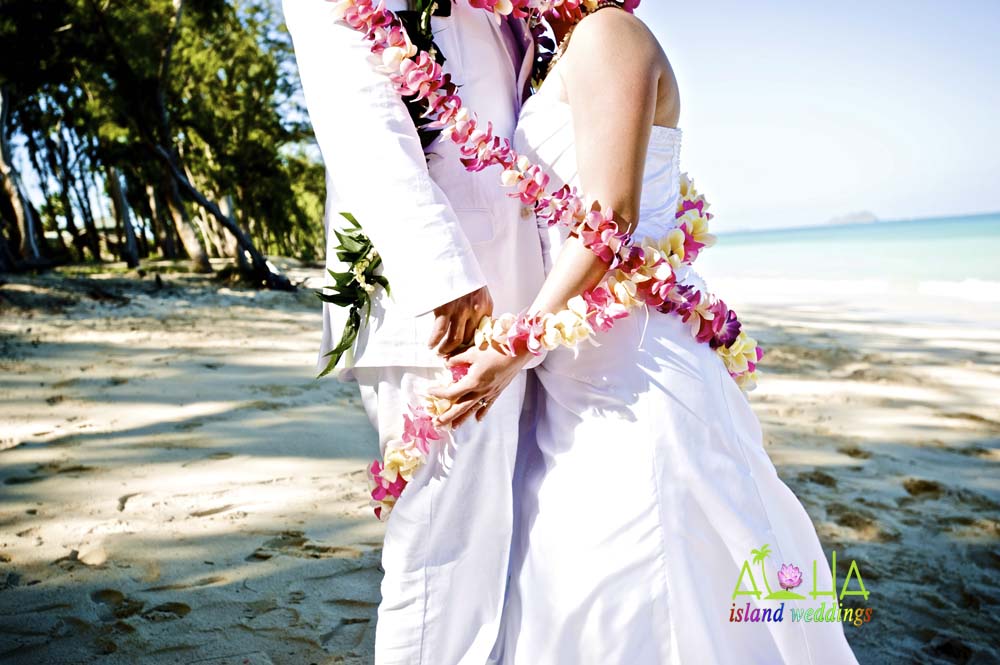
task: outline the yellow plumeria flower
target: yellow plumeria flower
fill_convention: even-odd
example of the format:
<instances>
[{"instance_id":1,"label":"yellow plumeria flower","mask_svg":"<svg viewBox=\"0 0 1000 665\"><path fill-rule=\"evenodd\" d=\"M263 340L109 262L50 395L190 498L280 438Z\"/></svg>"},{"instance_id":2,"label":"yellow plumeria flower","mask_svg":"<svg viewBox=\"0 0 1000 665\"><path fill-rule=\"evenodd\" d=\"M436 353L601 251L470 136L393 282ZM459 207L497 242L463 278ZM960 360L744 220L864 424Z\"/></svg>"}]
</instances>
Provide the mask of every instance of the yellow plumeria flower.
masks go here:
<instances>
[{"instance_id":1,"label":"yellow plumeria flower","mask_svg":"<svg viewBox=\"0 0 1000 665\"><path fill-rule=\"evenodd\" d=\"M478 348L482 350L486 348L491 343L493 338L492 334L492 319L488 316L484 316L474 334L474 345Z\"/></svg>"},{"instance_id":2,"label":"yellow plumeria flower","mask_svg":"<svg viewBox=\"0 0 1000 665\"><path fill-rule=\"evenodd\" d=\"M451 401L447 399L434 397L427 394L425 401L425 407L428 413L434 416L439 416L446 412L451 406ZM450 377L442 379L441 383L445 385L451 380Z\"/></svg>"},{"instance_id":3,"label":"yellow plumeria flower","mask_svg":"<svg viewBox=\"0 0 1000 665\"><path fill-rule=\"evenodd\" d=\"M351 0L335 0L333 3L333 16L334 20L338 21L342 20L349 9L354 6L354 2Z\"/></svg>"},{"instance_id":4,"label":"yellow plumeria flower","mask_svg":"<svg viewBox=\"0 0 1000 665\"><path fill-rule=\"evenodd\" d=\"M680 267L683 262L685 255L684 244L685 236L683 231L678 228L674 228L659 240L658 247L660 251L674 268Z\"/></svg>"},{"instance_id":5,"label":"yellow plumeria flower","mask_svg":"<svg viewBox=\"0 0 1000 665\"><path fill-rule=\"evenodd\" d=\"M616 271L616 275L609 277L606 282L607 287L618 302L630 310L642 303L636 297L637 291L636 284L623 275L620 271Z\"/></svg>"},{"instance_id":6,"label":"yellow plumeria flower","mask_svg":"<svg viewBox=\"0 0 1000 665\"><path fill-rule=\"evenodd\" d=\"M513 187L521 180L522 176L521 172L515 169L509 169L503 171L501 175L501 182L506 187Z\"/></svg>"},{"instance_id":7,"label":"yellow plumeria flower","mask_svg":"<svg viewBox=\"0 0 1000 665\"><path fill-rule=\"evenodd\" d=\"M409 483L414 472L422 466L423 458L419 451L410 446L402 447L391 446L386 448L381 476L390 483L395 482L399 475Z\"/></svg>"},{"instance_id":8,"label":"yellow plumeria flower","mask_svg":"<svg viewBox=\"0 0 1000 665\"><path fill-rule=\"evenodd\" d=\"M417 51L416 47L408 43L406 47L392 46L385 49L381 54L382 62L382 70L386 72L395 72L399 70L400 66L403 61L416 55Z\"/></svg>"},{"instance_id":9,"label":"yellow plumeria flower","mask_svg":"<svg viewBox=\"0 0 1000 665\"><path fill-rule=\"evenodd\" d=\"M742 391L747 392L753 391L757 386L758 374L756 371L750 372L739 374L733 377L738 386Z\"/></svg>"},{"instance_id":10,"label":"yellow plumeria flower","mask_svg":"<svg viewBox=\"0 0 1000 665\"><path fill-rule=\"evenodd\" d=\"M693 220L688 220L688 229L695 241L701 243L706 247L710 247L714 245L716 241L716 237L709 232L708 220L702 216L695 216Z\"/></svg>"},{"instance_id":11,"label":"yellow plumeria flower","mask_svg":"<svg viewBox=\"0 0 1000 665\"><path fill-rule=\"evenodd\" d=\"M586 320L585 315L571 309L566 309L545 318L545 331L542 338L543 345L549 350L562 346L573 347L588 338L593 332Z\"/></svg>"}]
</instances>

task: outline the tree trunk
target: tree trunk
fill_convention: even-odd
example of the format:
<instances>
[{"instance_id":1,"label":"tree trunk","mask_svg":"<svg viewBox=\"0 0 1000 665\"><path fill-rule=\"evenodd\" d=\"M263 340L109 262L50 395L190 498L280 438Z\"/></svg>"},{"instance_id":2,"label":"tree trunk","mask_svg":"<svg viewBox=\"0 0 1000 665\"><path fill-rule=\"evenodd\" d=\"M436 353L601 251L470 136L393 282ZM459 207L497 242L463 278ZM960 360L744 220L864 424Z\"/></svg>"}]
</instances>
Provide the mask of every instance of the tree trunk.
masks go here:
<instances>
[{"instance_id":1,"label":"tree trunk","mask_svg":"<svg viewBox=\"0 0 1000 665\"><path fill-rule=\"evenodd\" d=\"M63 164L66 171L67 179L66 183L70 188L75 196L83 222L87 246L94 260L98 262L102 261L100 246L100 240L92 210L86 178L85 165L81 157L83 153L79 137L73 133L67 132L62 138L64 159ZM73 141L73 152L76 157L75 161L79 169L75 177L69 170L69 153L67 145L68 138Z\"/></svg>"},{"instance_id":2,"label":"tree trunk","mask_svg":"<svg viewBox=\"0 0 1000 665\"><path fill-rule=\"evenodd\" d=\"M236 238L226 228L222 227L221 232L223 244L223 255L227 257L234 258L242 256ZM233 200L231 195L226 195L220 199L219 207L222 213L227 217L235 219Z\"/></svg>"},{"instance_id":3,"label":"tree trunk","mask_svg":"<svg viewBox=\"0 0 1000 665\"><path fill-rule=\"evenodd\" d=\"M0 226L0 273L14 271L17 267L17 262L8 245L2 226ZM2 218L0 218L0 225L2 225Z\"/></svg>"},{"instance_id":4,"label":"tree trunk","mask_svg":"<svg viewBox=\"0 0 1000 665\"><path fill-rule=\"evenodd\" d=\"M176 180L166 174L165 181L167 196L167 206L175 228L185 251L192 261L195 272L212 272L208 255L186 210Z\"/></svg>"},{"instance_id":5,"label":"tree trunk","mask_svg":"<svg viewBox=\"0 0 1000 665\"><path fill-rule=\"evenodd\" d=\"M88 248L86 235L77 227L70 195L72 184L68 166L69 160L66 141L62 134L63 130L60 126L57 130L57 140L53 140L47 136L44 139L49 166L59 185L59 198L63 209L67 230L81 260L85 259L85 252Z\"/></svg>"},{"instance_id":6,"label":"tree trunk","mask_svg":"<svg viewBox=\"0 0 1000 665\"><path fill-rule=\"evenodd\" d=\"M100 239L90 203L89 194L84 177L77 179L78 188L74 188L73 192L77 200L78 207L82 217L87 241L87 245L95 261L99 262L103 261L100 248Z\"/></svg>"},{"instance_id":7,"label":"tree trunk","mask_svg":"<svg viewBox=\"0 0 1000 665\"><path fill-rule=\"evenodd\" d=\"M197 211L200 213L193 216L193 220L200 232L210 257L217 258L221 256L218 246L213 237L209 225L207 218L206 220L207 215L203 216L203 211Z\"/></svg>"},{"instance_id":8,"label":"tree trunk","mask_svg":"<svg viewBox=\"0 0 1000 665\"><path fill-rule=\"evenodd\" d=\"M0 88L0 186L8 199L20 237L19 253L21 257L31 263L40 263L42 259L42 251L36 231L36 222L29 207L20 184L20 180L13 166L11 154L6 131L8 118L12 104L10 93L6 88Z\"/></svg>"},{"instance_id":9,"label":"tree trunk","mask_svg":"<svg viewBox=\"0 0 1000 665\"><path fill-rule=\"evenodd\" d=\"M110 212L105 207L105 187L100 186L98 182L98 173L93 169L82 171L82 177L87 183L86 188L88 204L94 203L96 205L91 207L91 211L95 226L95 230L99 238L102 231L106 231L107 227L107 223L111 216ZM106 245L110 246L110 238L105 237ZM91 190L94 194L93 199L89 198ZM101 227L96 226L97 222L101 222ZM96 145L92 149L96 154Z\"/></svg>"},{"instance_id":10,"label":"tree trunk","mask_svg":"<svg viewBox=\"0 0 1000 665\"><path fill-rule=\"evenodd\" d=\"M167 259L173 259L177 257L177 253L172 225L166 217L166 213L153 185L147 185L146 189L151 211L152 228L154 236L161 248L163 257Z\"/></svg>"},{"instance_id":11,"label":"tree trunk","mask_svg":"<svg viewBox=\"0 0 1000 665\"><path fill-rule=\"evenodd\" d=\"M149 235L146 228L148 217L143 216L136 219L141 221L137 226L140 231L137 236L138 245L140 258L148 258L152 249L150 246Z\"/></svg>"},{"instance_id":12,"label":"tree trunk","mask_svg":"<svg viewBox=\"0 0 1000 665\"><path fill-rule=\"evenodd\" d=\"M139 264L138 250L134 227L132 223L131 214L122 189L120 176L116 168L109 167L107 173L108 188L110 194L117 223L122 231L124 237L121 242L123 256L129 268L137 268Z\"/></svg>"},{"instance_id":13,"label":"tree trunk","mask_svg":"<svg viewBox=\"0 0 1000 665\"><path fill-rule=\"evenodd\" d=\"M71 171L70 142L68 136L72 135L72 129L68 129L65 121L60 120L55 132L55 138L45 135L44 140L50 166L58 182L60 190L60 200L63 206L67 229L72 237L73 244L77 249L80 259L84 260L86 251L91 251L93 260L99 260L89 243L86 229L80 229L77 225L70 194L74 187L74 177Z\"/></svg>"},{"instance_id":14,"label":"tree trunk","mask_svg":"<svg viewBox=\"0 0 1000 665\"><path fill-rule=\"evenodd\" d=\"M214 228L211 223L212 219L205 209L200 206L195 206L195 214L191 216L201 233L201 236L210 256L216 258L224 256L221 252L221 245ZM178 149L176 152L177 162L182 165L187 179L193 186L198 187L196 178L187 165L182 151Z\"/></svg>"},{"instance_id":15,"label":"tree trunk","mask_svg":"<svg viewBox=\"0 0 1000 665\"><path fill-rule=\"evenodd\" d=\"M180 165L176 161L176 155L158 144L151 147L163 161L172 174L175 188L179 186L192 201L206 209L222 226L230 231L237 239L240 249L249 256L250 269L249 276L259 284L276 290L294 290L294 285L283 275L279 272L271 270L264 256L260 253L246 234L232 218L223 214L219 207L210 201L190 183Z\"/></svg>"},{"instance_id":16,"label":"tree trunk","mask_svg":"<svg viewBox=\"0 0 1000 665\"><path fill-rule=\"evenodd\" d=\"M43 155L52 155L47 149L42 149L32 132L28 131L26 135L26 146L30 161L30 166L34 168L38 176L43 201L47 206L52 200L52 193L49 188L49 183L56 178L55 171L50 170L52 164L47 160L43 160ZM72 251L67 247L56 213L51 212L47 220L31 205L29 200L28 205L32 210L34 219L39 220L37 229L41 246L48 249L48 239L46 235L46 221L50 221L56 247L55 254L65 260L71 260L75 258ZM69 233L71 240L73 239L73 233Z\"/></svg>"}]
</instances>

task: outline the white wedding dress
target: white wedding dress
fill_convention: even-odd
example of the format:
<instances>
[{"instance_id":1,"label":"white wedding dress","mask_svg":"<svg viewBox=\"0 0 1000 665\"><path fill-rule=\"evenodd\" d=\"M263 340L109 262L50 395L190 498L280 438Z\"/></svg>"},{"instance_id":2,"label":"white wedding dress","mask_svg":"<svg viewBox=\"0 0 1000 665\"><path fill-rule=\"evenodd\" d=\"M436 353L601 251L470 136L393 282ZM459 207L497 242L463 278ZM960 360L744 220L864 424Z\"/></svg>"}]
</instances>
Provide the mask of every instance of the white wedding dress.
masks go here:
<instances>
[{"instance_id":1,"label":"white wedding dress","mask_svg":"<svg viewBox=\"0 0 1000 665\"><path fill-rule=\"evenodd\" d=\"M796 591L806 596L812 588L813 559L818 561L818 589L830 589L830 569L809 516L778 476L762 445L761 428L746 399L709 345L698 343L677 315L638 311L596 338L601 345L550 352L536 372L541 384L535 441L522 441L515 499L518 503L508 596L495 658L506 665L747 665L856 663L840 624L791 622L791 607L817 607L821 600L786 601L781 623L730 623L732 607L777 607L779 602L732 596L744 561L751 558L751 550L768 544L772 554L764 562L772 589L778 590L776 571L782 563L797 565L806 579ZM579 185L570 108L560 98L559 77L555 75L523 106L515 146L554 177L554 186ZM637 237L659 237L674 226L679 187L680 130L654 126L647 156ZM548 273L566 235L564 229L539 229ZM702 286L700 278L690 270L684 279ZM752 564L758 586L763 587L759 564Z\"/></svg>"}]
</instances>

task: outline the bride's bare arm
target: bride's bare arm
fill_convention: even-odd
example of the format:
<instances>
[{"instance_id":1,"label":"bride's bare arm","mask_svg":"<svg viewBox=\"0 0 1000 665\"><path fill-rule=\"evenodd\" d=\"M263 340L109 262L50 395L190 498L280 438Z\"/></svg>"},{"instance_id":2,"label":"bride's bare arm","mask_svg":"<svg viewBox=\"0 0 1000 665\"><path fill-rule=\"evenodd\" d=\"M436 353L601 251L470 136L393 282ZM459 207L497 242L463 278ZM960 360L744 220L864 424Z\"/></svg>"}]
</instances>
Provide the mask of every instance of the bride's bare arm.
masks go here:
<instances>
[{"instance_id":1,"label":"bride's bare arm","mask_svg":"<svg viewBox=\"0 0 1000 665\"><path fill-rule=\"evenodd\" d=\"M613 209L621 229L632 231L637 223L647 149L656 113L665 58L656 40L640 20L622 11L604 9L580 22L571 37L570 46L554 73L561 76L566 97L571 108L581 189L590 200ZM575 237L566 242L532 307L535 311L552 312L564 309L568 300L597 285L607 271L607 266Z\"/></svg>"},{"instance_id":2,"label":"bride's bare arm","mask_svg":"<svg viewBox=\"0 0 1000 665\"><path fill-rule=\"evenodd\" d=\"M639 206L648 142L657 113L661 79L670 68L655 38L637 18L620 11L605 9L579 23L565 55L553 74L560 73L572 113L581 187L590 200L612 208L622 230L633 230L638 222ZM436 396L450 400L453 406L439 418L439 423L457 426L473 414L480 420L496 398L523 367L529 357L508 357L493 349L471 349L455 357L451 362L471 365L466 377L450 386L430 391ZM531 309L537 312L554 312L564 309L570 299L599 284L609 267L575 237L567 240Z\"/></svg>"}]
</instances>

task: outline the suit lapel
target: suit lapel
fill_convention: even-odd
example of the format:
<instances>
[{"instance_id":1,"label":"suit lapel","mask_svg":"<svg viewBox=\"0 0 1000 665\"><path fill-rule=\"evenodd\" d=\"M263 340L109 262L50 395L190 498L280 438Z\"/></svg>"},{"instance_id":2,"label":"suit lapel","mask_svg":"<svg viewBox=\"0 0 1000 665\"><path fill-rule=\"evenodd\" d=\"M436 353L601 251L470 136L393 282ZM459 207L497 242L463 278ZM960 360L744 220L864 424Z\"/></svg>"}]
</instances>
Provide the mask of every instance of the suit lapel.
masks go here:
<instances>
[{"instance_id":1,"label":"suit lapel","mask_svg":"<svg viewBox=\"0 0 1000 665\"><path fill-rule=\"evenodd\" d=\"M520 43L523 53L519 68L514 64L518 62L518 55L511 51L511 46L507 38L503 35L501 24L485 12L483 12L487 19L496 38L511 62L511 75L515 85L519 106L525 97L530 76L531 68L534 58L534 41L531 36L526 23L523 19L510 19L510 27L514 38Z\"/></svg>"},{"instance_id":2,"label":"suit lapel","mask_svg":"<svg viewBox=\"0 0 1000 665\"><path fill-rule=\"evenodd\" d=\"M527 23L522 19L517 19L512 23L512 27L515 37L521 42L524 55L519 72L518 71L517 84L518 92L520 96L519 101L523 102L528 95L530 82L530 78L535 56L535 42Z\"/></svg>"}]
</instances>

